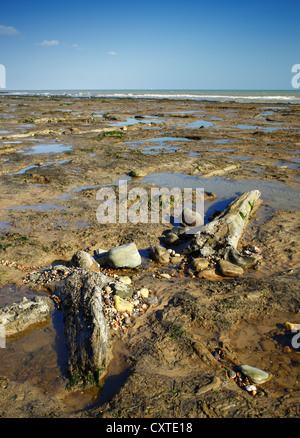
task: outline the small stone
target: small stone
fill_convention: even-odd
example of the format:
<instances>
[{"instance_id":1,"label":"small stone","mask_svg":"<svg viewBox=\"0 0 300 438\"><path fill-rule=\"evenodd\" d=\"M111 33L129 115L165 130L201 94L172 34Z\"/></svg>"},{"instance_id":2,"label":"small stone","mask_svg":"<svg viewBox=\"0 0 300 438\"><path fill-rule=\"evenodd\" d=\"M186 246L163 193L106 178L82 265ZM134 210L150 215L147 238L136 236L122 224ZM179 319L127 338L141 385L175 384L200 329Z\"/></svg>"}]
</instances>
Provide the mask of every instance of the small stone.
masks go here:
<instances>
[{"instance_id":1,"label":"small stone","mask_svg":"<svg viewBox=\"0 0 300 438\"><path fill-rule=\"evenodd\" d=\"M100 267L99 265L89 253L80 250L76 252L73 256L71 260L71 264L76 267L78 267L89 270L94 272L98 272L100 271Z\"/></svg>"},{"instance_id":2,"label":"small stone","mask_svg":"<svg viewBox=\"0 0 300 438\"><path fill-rule=\"evenodd\" d=\"M182 223L183 225L194 226L199 226L204 224L203 216L198 212L186 207L186 208L183 209L182 214Z\"/></svg>"},{"instance_id":3,"label":"small stone","mask_svg":"<svg viewBox=\"0 0 300 438\"><path fill-rule=\"evenodd\" d=\"M197 271L197 272L205 269L209 266L209 262L207 259L203 258L194 258L191 264L191 268L195 271Z\"/></svg>"},{"instance_id":4,"label":"small stone","mask_svg":"<svg viewBox=\"0 0 300 438\"><path fill-rule=\"evenodd\" d=\"M181 256L173 256L170 261L172 262L170 263L177 264L175 263L180 263L182 260Z\"/></svg>"},{"instance_id":5,"label":"small stone","mask_svg":"<svg viewBox=\"0 0 300 438\"><path fill-rule=\"evenodd\" d=\"M257 384L261 384L267 382L272 377L271 374L258 368L248 365L240 365L238 368L252 383Z\"/></svg>"},{"instance_id":6,"label":"small stone","mask_svg":"<svg viewBox=\"0 0 300 438\"><path fill-rule=\"evenodd\" d=\"M150 258L158 263L162 264L166 264L170 262L170 252L165 248L161 246L157 245L154 245L150 247L149 252L149 256Z\"/></svg>"},{"instance_id":7,"label":"small stone","mask_svg":"<svg viewBox=\"0 0 300 438\"><path fill-rule=\"evenodd\" d=\"M147 176L147 173L140 169L135 169L131 171L130 171L129 175L132 177L137 178L143 178Z\"/></svg>"},{"instance_id":8,"label":"small stone","mask_svg":"<svg viewBox=\"0 0 300 438\"><path fill-rule=\"evenodd\" d=\"M115 294L122 298L132 298L134 291L134 289L130 285L117 281L119 282L115 282L112 286L112 288Z\"/></svg>"},{"instance_id":9,"label":"small stone","mask_svg":"<svg viewBox=\"0 0 300 438\"><path fill-rule=\"evenodd\" d=\"M165 273L161 273L160 275L159 273L160 277L168 279L172 278L171 277L170 275Z\"/></svg>"},{"instance_id":10,"label":"small stone","mask_svg":"<svg viewBox=\"0 0 300 438\"><path fill-rule=\"evenodd\" d=\"M242 276L244 272L243 268L240 267L231 263L226 260L219 260L217 264L216 271L218 273L223 276L227 277L231 277Z\"/></svg>"},{"instance_id":11,"label":"small stone","mask_svg":"<svg viewBox=\"0 0 300 438\"><path fill-rule=\"evenodd\" d=\"M179 240L179 238L175 233L171 232L169 233L165 236L164 241L166 245L170 245L174 243Z\"/></svg>"},{"instance_id":12,"label":"small stone","mask_svg":"<svg viewBox=\"0 0 300 438\"><path fill-rule=\"evenodd\" d=\"M115 307L118 312L122 313L126 312L126 313L130 314L133 312L134 304L123 299L116 295L115 295L113 299L114 299L114 303Z\"/></svg>"},{"instance_id":13,"label":"small stone","mask_svg":"<svg viewBox=\"0 0 300 438\"><path fill-rule=\"evenodd\" d=\"M156 296L152 296L154 297L149 297L145 300L148 305L151 306L155 307L158 304L158 300Z\"/></svg>"},{"instance_id":14,"label":"small stone","mask_svg":"<svg viewBox=\"0 0 300 438\"><path fill-rule=\"evenodd\" d=\"M123 277L119 277L119 281L124 284L130 285L132 282L130 277L126 276L121 276Z\"/></svg>"},{"instance_id":15,"label":"small stone","mask_svg":"<svg viewBox=\"0 0 300 438\"><path fill-rule=\"evenodd\" d=\"M291 353L292 351L292 350L289 346L285 346L283 350L284 353L287 354Z\"/></svg>"},{"instance_id":16,"label":"small stone","mask_svg":"<svg viewBox=\"0 0 300 438\"><path fill-rule=\"evenodd\" d=\"M229 370L228 373L229 378L234 379L236 376L236 372L232 370Z\"/></svg>"},{"instance_id":17,"label":"small stone","mask_svg":"<svg viewBox=\"0 0 300 438\"><path fill-rule=\"evenodd\" d=\"M149 290L146 288L142 288L138 291L142 297L147 298L148 298L149 294Z\"/></svg>"},{"instance_id":18,"label":"small stone","mask_svg":"<svg viewBox=\"0 0 300 438\"><path fill-rule=\"evenodd\" d=\"M249 392L257 391L257 387L254 385L246 385L245 387L245 391L246 390Z\"/></svg>"},{"instance_id":19,"label":"small stone","mask_svg":"<svg viewBox=\"0 0 300 438\"><path fill-rule=\"evenodd\" d=\"M197 274L197 277L200 278L206 279L214 281L215 280L223 280L224 277L220 275L217 274L215 269L206 269L201 271L200 270Z\"/></svg>"}]
</instances>

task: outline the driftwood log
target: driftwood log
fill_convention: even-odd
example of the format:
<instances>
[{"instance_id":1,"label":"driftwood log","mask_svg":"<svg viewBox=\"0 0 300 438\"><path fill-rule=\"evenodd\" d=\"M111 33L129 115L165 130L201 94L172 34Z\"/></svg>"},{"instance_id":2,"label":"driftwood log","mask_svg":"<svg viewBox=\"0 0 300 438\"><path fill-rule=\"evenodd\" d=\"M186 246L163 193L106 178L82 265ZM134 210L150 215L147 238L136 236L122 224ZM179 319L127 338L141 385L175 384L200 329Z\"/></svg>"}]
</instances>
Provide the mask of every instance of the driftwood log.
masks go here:
<instances>
[{"instance_id":1,"label":"driftwood log","mask_svg":"<svg viewBox=\"0 0 300 438\"><path fill-rule=\"evenodd\" d=\"M249 268L257 262L257 258L250 256L245 256L240 253L237 248L240 239L252 215L255 213L261 202L260 197L261 194L259 190L255 190L246 192L234 199L221 214L214 218L214 220L205 225L202 230L196 233L193 237L186 251L189 255L204 257L216 256L222 259L227 260L239 266Z\"/></svg>"},{"instance_id":2,"label":"driftwood log","mask_svg":"<svg viewBox=\"0 0 300 438\"><path fill-rule=\"evenodd\" d=\"M63 313L65 341L69 354L67 366L67 375L70 379L71 383L75 385L82 384L93 384L98 383L100 378L104 375L109 361L109 354L110 350L109 346L108 329L102 307L102 288L108 284L108 278L101 273L92 272L79 268L65 280L63 286L61 287L59 296Z\"/></svg>"}]
</instances>

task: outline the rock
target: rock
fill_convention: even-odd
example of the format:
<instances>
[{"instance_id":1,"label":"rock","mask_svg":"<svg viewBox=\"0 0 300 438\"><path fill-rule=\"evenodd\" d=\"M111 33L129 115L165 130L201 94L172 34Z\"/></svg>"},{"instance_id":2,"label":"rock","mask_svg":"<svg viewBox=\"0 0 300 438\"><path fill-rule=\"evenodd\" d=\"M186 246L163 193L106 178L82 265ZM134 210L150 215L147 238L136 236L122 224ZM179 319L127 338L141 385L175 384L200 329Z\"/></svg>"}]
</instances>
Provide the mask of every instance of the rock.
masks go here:
<instances>
[{"instance_id":1,"label":"rock","mask_svg":"<svg viewBox=\"0 0 300 438\"><path fill-rule=\"evenodd\" d=\"M138 291L140 295L144 298L148 298L149 294L149 290L146 288L142 288Z\"/></svg>"},{"instance_id":2,"label":"rock","mask_svg":"<svg viewBox=\"0 0 300 438\"><path fill-rule=\"evenodd\" d=\"M239 266L232 264L232 263L225 260L219 260L217 264L216 273L226 277L233 277L242 276L244 272L244 270Z\"/></svg>"},{"instance_id":3,"label":"rock","mask_svg":"<svg viewBox=\"0 0 300 438\"><path fill-rule=\"evenodd\" d=\"M141 257L134 242L116 247L112 248L107 252L103 252L97 255L97 261L101 264L107 265L113 268L134 268L139 266L142 262Z\"/></svg>"},{"instance_id":4,"label":"rock","mask_svg":"<svg viewBox=\"0 0 300 438\"><path fill-rule=\"evenodd\" d=\"M200 271L205 269L209 266L209 262L207 259L203 258L194 258L191 264L191 268L195 271Z\"/></svg>"},{"instance_id":5,"label":"rock","mask_svg":"<svg viewBox=\"0 0 300 438\"><path fill-rule=\"evenodd\" d=\"M132 282L130 277L126 276L122 276L120 277L119 278L119 282L120 282L124 284L130 285Z\"/></svg>"},{"instance_id":6,"label":"rock","mask_svg":"<svg viewBox=\"0 0 300 438\"><path fill-rule=\"evenodd\" d=\"M254 385L247 385L246 384L245 389L247 392L251 392L253 394L251 395L256 395L257 391L257 387Z\"/></svg>"},{"instance_id":7,"label":"rock","mask_svg":"<svg viewBox=\"0 0 300 438\"><path fill-rule=\"evenodd\" d=\"M160 264L166 264L170 262L170 252L165 248L161 246L157 245L154 245L150 247L149 252L149 257L153 260Z\"/></svg>"},{"instance_id":8,"label":"rock","mask_svg":"<svg viewBox=\"0 0 300 438\"><path fill-rule=\"evenodd\" d=\"M179 241L179 237L175 233L171 232L169 233L164 237L164 241L166 245L171 245L177 241Z\"/></svg>"},{"instance_id":9,"label":"rock","mask_svg":"<svg viewBox=\"0 0 300 438\"><path fill-rule=\"evenodd\" d=\"M269 373L258 368L248 365L242 365L238 366L239 369L252 383L257 384L262 384L266 382L271 379L272 375Z\"/></svg>"},{"instance_id":10,"label":"rock","mask_svg":"<svg viewBox=\"0 0 300 438\"><path fill-rule=\"evenodd\" d=\"M158 300L156 296L151 296L153 297L149 297L145 299L145 301L149 306L153 306L154 307L158 304Z\"/></svg>"},{"instance_id":11,"label":"rock","mask_svg":"<svg viewBox=\"0 0 300 438\"><path fill-rule=\"evenodd\" d=\"M98 380L106 371L110 358L110 347L108 339L108 330L102 306L102 289L109 283L109 278L102 274L88 271L84 269L78 269L65 279L59 295L63 316L64 325L65 343L69 353L67 364L67 375L78 384L89 383L91 378Z\"/></svg>"},{"instance_id":12,"label":"rock","mask_svg":"<svg viewBox=\"0 0 300 438\"><path fill-rule=\"evenodd\" d=\"M120 296L115 295L113 298L115 307L118 312L122 313L126 312L126 313L130 314L133 312L134 304L119 297Z\"/></svg>"},{"instance_id":13,"label":"rock","mask_svg":"<svg viewBox=\"0 0 300 438\"><path fill-rule=\"evenodd\" d=\"M228 373L228 377L231 379L235 379L236 377L236 372L233 370L229 370Z\"/></svg>"},{"instance_id":14,"label":"rock","mask_svg":"<svg viewBox=\"0 0 300 438\"><path fill-rule=\"evenodd\" d=\"M73 256L71 260L71 264L76 267L89 270L94 272L98 272L100 271L100 267L99 265L89 253L80 250L76 252Z\"/></svg>"},{"instance_id":15,"label":"rock","mask_svg":"<svg viewBox=\"0 0 300 438\"><path fill-rule=\"evenodd\" d=\"M107 252L108 252L107 250L99 248L100 249L95 250L94 252L94 256L96 257L101 256L99 255Z\"/></svg>"},{"instance_id":16,"label":"rock","mask_svg":"<svg viewBox=\"0 0 300 438\"><path fill-rule=\"evenodd\" d=\"M200 270L197 274L197 277L200 278L214 281L217 280L219 281L224 279L224 277L220 275L217 274L215 269L205 269L201 271Z\"/></svg>"},{"instance_id":17,"label":"rock","mask_svg":"<svg viewBox=\"0 0 300 438\"><path fill-rule=\"evenodd\" d=\"M203 225L204 222L203 217L200 213L189 208L185 207L182 212L182 223L183 225L194 226L198 226Z\"/></svg>"},{"instance_id":18,"label":"rock","mask_svg":"<svg viewBox=\"0 0 300 438\"><path fill-rule=\"evenodd\" d=\"M180 256L174 255L176 256L172 256L170 260L172 262L170 263L176 264L181 262L182 261L182 257L179 255Z\"/></svg>"},{"instance_id":19,"label":"rock","mask_svg":"<svg viewBox=\"0 0 300 438\"><path fill-rule=\"evenodd\" d=\"M112 284L111 285L113 290L115 294L122 298L132 298L134 291L134 289L129 285L118 281Z\"/></svg>"},{"instance_id":20,"label":"rock","mask_svg":"<svg viewBox=\"0 0 300 438\"><path fill-rule=\"evenodd\" d=\"M30 300L24 297L21 302L8 305L0 309L0 325L5 328L5 335L8 337L22 332L35 324L47 321L51 312L54 310L54 302L48 297L35 297L34 299Z\"/></svg>"},{"instance_id":21,"label":"rock","mask_svg":"<svg viewBox=\"0 0 300 438\"><path fill-rule=\"evenodd\" d=\"M171 275L166 273L162 273L158 275L160 275L160 277L168 279L171 279Z\"/></svg>"},{"instance_id":22,"label":"rock","mask_svg":"<svg viewBox=\"0 0 300 438\"><path fill-rule=\"evenodd\" d=\"M131 171L130 170L129 176L136 178L143 178L147 176L147 173L143 171L140 169L136 169Z\"/></svg>"},{"instance_id":23,"label":"rock","mask_svg":"<svg viewBox=\"0 0 300 438\"><path fill-rule=\"evenodd\" d=\"M253 267L258 261L261 257L257 255L244 255L239 253L235 248L231 247L230 249L229 247L228 253L225 255L226 259L236 265L247 269Z\"/></svg>"}]
</instances>

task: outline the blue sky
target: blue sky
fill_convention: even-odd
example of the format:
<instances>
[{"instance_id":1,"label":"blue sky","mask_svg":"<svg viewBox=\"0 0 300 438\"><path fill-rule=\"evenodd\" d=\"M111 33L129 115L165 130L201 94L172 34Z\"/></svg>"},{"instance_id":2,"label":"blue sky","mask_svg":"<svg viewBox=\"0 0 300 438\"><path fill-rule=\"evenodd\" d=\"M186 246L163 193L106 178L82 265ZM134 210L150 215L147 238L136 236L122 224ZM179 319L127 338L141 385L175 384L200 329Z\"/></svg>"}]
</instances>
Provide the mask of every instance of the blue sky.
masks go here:
<instances>
[{"instance_id":1,"label":"blue sky","mask_svg":"<svg viewBox=\"0 0 300 438\"><path fill-rule=\"evenodd\" d=\"M191 0L97 1L15 1L3 2L0 8L0 63L6 67L6 89L193 89L250 89L291 90L292 66L300 63L300 0L209 1Z\"/></svg>"}]
</instances>

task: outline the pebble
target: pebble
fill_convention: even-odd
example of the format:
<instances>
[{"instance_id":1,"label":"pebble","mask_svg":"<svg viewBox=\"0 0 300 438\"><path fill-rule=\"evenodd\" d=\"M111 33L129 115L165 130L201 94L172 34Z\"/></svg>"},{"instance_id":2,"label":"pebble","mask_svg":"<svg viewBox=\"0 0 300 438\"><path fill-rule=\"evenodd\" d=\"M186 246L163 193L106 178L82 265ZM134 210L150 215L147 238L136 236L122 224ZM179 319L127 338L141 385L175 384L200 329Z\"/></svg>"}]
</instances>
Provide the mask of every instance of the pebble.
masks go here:
<instances>
[{"instance_id":1,"label":"pebble","mask_svg":"<svg viewBox=\"0 0 300 438\"><path fill-rule=\"evenodd\" d=\"M133 303L130 302L123 299L116 295L113 297L115 308L118 312L122 313L126 312L127 314L131 314L133 311L134 306Z\"/></svg>"},{"instance_id":2,"label":"pebble","mask_svg":"<svg viewBox=\"0 0 300 438\"><path fill-rule=\"evenodd\" d=\"M236 372L232 370L229 370L228 373L229 378L233 379L236 378Z\"/></svg>"},{"instance_id":3,"label":"pebble","mask_svg":"<svg viewBox=\"0 0 300 438\"><path fill-rule=\"evenodd\" d=\"M164 238L164 240L165 244L170 245L179 240L179 237L174 233L171 232L167 234Z\"/></svg>"},{"instance_id":4,"label":"pebble","mask_svg":"<svg viewBox=\"0 0 300 438\"><path fill-rule=\"evenodd\" d=\"M166 273L160 273L159 276L163 278L170 279L171 277L172 276Z\"/></svg>"},{"instance_id":5,"label":"pebble","mask_svg":"<svg viewBox=\"0 0 300 438\"><path fill-rule=\"evenodd\" d=\"M257 393L257 387L255 385L249 384L251 385L246 385L245 388L246 391L252 393L252 394L254 397Z\"/></svg>"},{"instance_id":6,"label":"pebble","mask_svg":"<svg viewBox=\"0 0 300 438\"><path fill-rule=\"evenodd\" d=\"M208 268L209 264L209 262L207 259L203 258L194 258L191 264L191 268L195 271L200 271L205 269Z\"/></svg>"},{"instance_id":7,"label":"pebble","mask_svg":"<svg viewBox=\"0 0 300 438\"><path fill-rule=\"evenodd\" d=\"M123 277L119 277L119 281L124 284L129 285L133 282L131 281L130 277L126 276L121 276Z\"/></svg>"},{"instance_id":8,"label":"pebble","mask_svg":"<svg viewBox=\"0 0 300 438\"><path fill-rule=\"evenodd\" d=\"M179 255L175 256L177 255L173 256L172 256L170 261L174 264L179 263L183 260L182 259L180 255L178 256Z\"/></svg>"},{"instance_id":9,"label":"pebble","mask_svg":"<svg viewBox=\"0 0 300 438\"><path fill-rule=\"evenodd\" d=\"M148 298L149 294L149 290L146 288L142 288L138 291L140 295L144 298Z\"/></svg>"}]
</instances>

